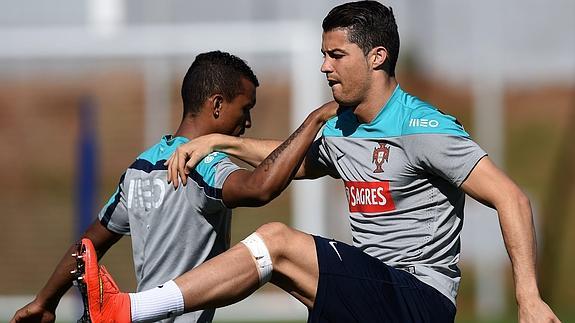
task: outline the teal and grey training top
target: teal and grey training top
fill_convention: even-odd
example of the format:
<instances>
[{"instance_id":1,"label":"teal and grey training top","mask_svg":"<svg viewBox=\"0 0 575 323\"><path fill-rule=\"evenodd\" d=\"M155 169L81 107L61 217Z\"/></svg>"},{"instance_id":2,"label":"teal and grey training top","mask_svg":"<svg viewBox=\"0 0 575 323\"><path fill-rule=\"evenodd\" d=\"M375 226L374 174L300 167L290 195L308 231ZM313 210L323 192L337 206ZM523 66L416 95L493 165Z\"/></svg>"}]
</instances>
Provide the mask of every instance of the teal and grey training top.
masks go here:
<instances>
[{"instance_id":1,"label":"teal and grey training top","mask_svg":"<svg viewBox=\"0 0 575 323\"><path fill-rule=\"evenodd\" d=\"M332 175L343 180L348 200L350 221L354 245L370 255L391 266L409 271L422 281L435 288L455 303L461 273L457 266L460 253L460 234L463 223L464 193L460 187L475 166L486 153L472 140L455 118L444 114L432 106L405 92L398 86L384 107L371 123L360 123L349 108L327 122L321 137L312 145L312 156L329 169Z\"/></svg>"},{"instance_id":2,"label":"teal and grey training top","mask_svg":"<svg viewBox=\"0 0 575 323\"><path fill-rule=\"evenodd\" d=\"M121 177L117 190L101 211L99 217L102 224L113 232L131 236L134 262L139 291L150 289L177 277L229 248L230 238L231 210L226 207L222 200L222 188L227 176L240 167L230 161L226 154L215 152L205 157L195 168L189 176L187 186L181 186L176 191L167 181L167 167L164 163L180 144L187 142L187 138L166 136L162 140L140 155ZM188 313L177 320L189 321L210 322L214 314L213 310Z\"/></svg>"}]
</instances>

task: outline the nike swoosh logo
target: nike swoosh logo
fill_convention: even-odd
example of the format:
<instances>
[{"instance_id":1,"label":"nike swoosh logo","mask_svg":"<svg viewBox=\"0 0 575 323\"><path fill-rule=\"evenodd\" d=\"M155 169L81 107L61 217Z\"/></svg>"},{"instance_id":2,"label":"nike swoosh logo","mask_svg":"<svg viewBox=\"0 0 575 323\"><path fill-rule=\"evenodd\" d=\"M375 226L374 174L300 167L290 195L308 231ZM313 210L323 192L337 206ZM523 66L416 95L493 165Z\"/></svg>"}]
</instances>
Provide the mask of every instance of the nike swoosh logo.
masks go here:
<instances>
[{"instance_id":1,"label":"nike swoosh logo","mask_svg":"<svg viewBox=\"0 0 575 323\"><path fill-rule=\"evenodd\" d=\"M334 241L329 241L330 246L333 248L337 255L341 262L342 261L341 254L340 256L338 249L337 251L336 244L338 242Z\"/></svg>"}]
</instances>

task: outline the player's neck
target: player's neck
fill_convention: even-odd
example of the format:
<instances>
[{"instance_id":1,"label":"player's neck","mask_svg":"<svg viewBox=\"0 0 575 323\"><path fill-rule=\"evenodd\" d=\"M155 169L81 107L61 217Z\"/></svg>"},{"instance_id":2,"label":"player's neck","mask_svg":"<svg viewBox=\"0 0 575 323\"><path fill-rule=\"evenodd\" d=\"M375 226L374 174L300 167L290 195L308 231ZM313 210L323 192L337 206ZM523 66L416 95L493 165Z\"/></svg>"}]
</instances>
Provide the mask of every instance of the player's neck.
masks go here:
<instances>
[{"instance_id":1,"label":"player's neck","mask_svg":"<svg viewBox=\"0 0 575 323\"><path fill-rule=\"evenodd\" d=\"M211 133L211 132L206 126L206 122L200 122L199 118L195 118L185 117L181 122L177 130L174 134L175 137L184 137L190 140Z\"/></svg>"},{"instance_id":2,"label":"player's neck","mask_svg":"<svg viewBox=\"0 0 575 323\"><path fill-rule=\"evenodd\" d=\"M377 82L374 83L367 95L365 100L354 109L354 113L359 121L363 123L371 123L384 107L392 95L398 84L394 77L386 77Z\"/></svg>"}]
</instances>

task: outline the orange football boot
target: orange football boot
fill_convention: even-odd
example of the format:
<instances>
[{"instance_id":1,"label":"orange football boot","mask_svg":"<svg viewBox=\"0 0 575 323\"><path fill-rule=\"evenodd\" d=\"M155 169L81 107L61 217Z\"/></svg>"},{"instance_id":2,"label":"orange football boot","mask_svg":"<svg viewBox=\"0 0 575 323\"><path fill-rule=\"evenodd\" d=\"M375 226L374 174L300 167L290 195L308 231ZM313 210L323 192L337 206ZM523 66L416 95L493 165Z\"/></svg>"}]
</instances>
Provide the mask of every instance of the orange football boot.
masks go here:
<instances>
[{"instance_id":1,"label":"orange football boot","mask_svg":"<svg viewBox=\"0 0 575 323\"><path fill-rule=\"evenodd\" d=\"M75 275L74 284L79 288L84 304L84 315L77 321L80 323L126 323L131 322L130 301L128 293L121 293L117 285L104 266L98 266L97 255L91 240L84 238L78 245L78 251L71 256L76 257L77 269L71 273Z\"/></svg>"}]
</instances>

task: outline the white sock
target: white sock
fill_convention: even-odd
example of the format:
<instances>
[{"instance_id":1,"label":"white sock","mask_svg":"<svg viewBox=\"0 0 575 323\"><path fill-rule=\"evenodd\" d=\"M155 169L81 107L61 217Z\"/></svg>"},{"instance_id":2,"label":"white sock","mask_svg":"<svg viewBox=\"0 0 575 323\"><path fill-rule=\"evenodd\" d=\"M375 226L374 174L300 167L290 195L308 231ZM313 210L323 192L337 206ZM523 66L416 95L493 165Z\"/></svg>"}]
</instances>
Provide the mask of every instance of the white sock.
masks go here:
<instances>
[{"instance_id":1,"label":"white sock","mask_svg":"<svg viewBox=\"0 0 575 323\"><path fill-rule=\"evenodd\" d=\"M131 308L131 314L132 322L151 322L177 316L183 314L184 310L184 301L183 296L179 288L172 279L162 285L152 289L136 293L129 293Z\"/></svg>"}]
</instances>

